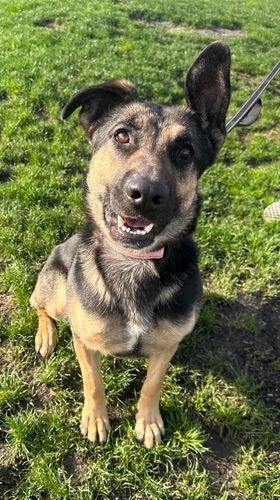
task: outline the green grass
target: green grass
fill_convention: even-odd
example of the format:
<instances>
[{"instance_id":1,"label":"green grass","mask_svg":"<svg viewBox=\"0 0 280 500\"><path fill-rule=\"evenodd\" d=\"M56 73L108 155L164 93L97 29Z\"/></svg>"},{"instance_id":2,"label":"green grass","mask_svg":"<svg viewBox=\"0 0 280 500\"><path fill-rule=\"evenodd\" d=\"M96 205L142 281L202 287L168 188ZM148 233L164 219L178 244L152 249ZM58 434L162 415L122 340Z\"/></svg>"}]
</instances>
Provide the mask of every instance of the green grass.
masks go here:
<instances>
[{"instance_id":1,"label":"green grass","mask_svg":"<svg viewBox=\"0 0 280 500\"><path fill-rule=\"evenodd\" d=\"M196 234L205 286L205 304L197 327L175 356L166 378L162 398L162 410L167 432L163 444L148 452L135 441L133 431L136 400L145 372L145 362L104 359L102 368L107 391L112 430L108 443L103 447L93 446L79 435L79 423L82 401L81 378L68 327L61 324L58 349L48 361L43 361L34 354L35 315L29 306L28 300L38 272L52 247L80 228L84 220L82 196L83 178L90 155L90 150L74 116L67 124L59 121L59 111L73 92L85 86L123 76L135 82L142 97L162 103L183 103L183 83L186 70L203 46L222 36L214 29L223 28L239 31L225 38L233 53L231 117L279 58L279 9L277 0L223 1L198 0L194 2L140 1L82 1L2 0L0 24L1 77L0 82L0 367L0 497L6 499L174 499L203 500L220 499L270 500L280 498L279 471L279 305L280 252L279 223L264 223L263 208L280 197L279 79L272 83L263 96L263 109L260 120L249 129L237 129L230 134L215 165L202 177L203 209Z\"/></svg>"}]
</instances>

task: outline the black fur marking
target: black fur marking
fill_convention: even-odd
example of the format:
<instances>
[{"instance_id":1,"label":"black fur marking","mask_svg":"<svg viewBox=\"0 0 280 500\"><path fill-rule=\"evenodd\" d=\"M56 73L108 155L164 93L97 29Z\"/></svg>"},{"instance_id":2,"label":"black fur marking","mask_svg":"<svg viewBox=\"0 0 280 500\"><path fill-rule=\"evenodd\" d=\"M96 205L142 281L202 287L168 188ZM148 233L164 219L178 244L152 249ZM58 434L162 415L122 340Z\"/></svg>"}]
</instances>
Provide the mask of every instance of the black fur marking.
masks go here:
<instances>
[{"instance_id":1,"label":"black fur marking","mask_svg":"<svg viewBox=\"0 0 280 500\"><path fill-rule=\"evenodd\" d=\"M64 262L62 258L61 252L59 248L56 248L53 253L52 266L54 268L59 271L59 272L65 276L67 276L68 272L68 269Z\"/></svg>"},{"instance_id":2,"label":"black fur marking","mask_svg":"<svg viewBox=\"0 0 280 500\"><path fill-rule=\"evenodd\" d=\"M188 276L184 284L174 295L169 301L160 304L156 307L155 312L157 319L166 320L178 324L183 323L187 317L192 311L195 304L199 305L202 298L202 288L200 276L198 269L194 267Z\"/></svg>"},{"instance_id":3,"label":"black fur marking","mask_svg":"<svg viewBox=\"0 0 280 500\"><path fill-rule=\"evenodd\" d=\"M46 264L46 267L51 267L61 272L65 276L67 276L78 248L80 238L77 233L63 243L55 247L52 252Z\"/></svg>"},{"instance_id":4,"label":"black fur marking","mask_svg":"<svg viewBox=\"0 0 280 500\"><path fill-rule=\"evenodd\" d=\"M184 320L191 311L195 303L200 303L202 295L202 289L200 276L198 268L198 251L193 239L189 236L183 239L174 246L176 247L169 250L169 255L162 263L158 262L162 287L169 287L173 285L180 286L179 290L167 301L158 304L154 311L157 319L163 319L178 323Z\"/></svg>"},{"instance_id":5,"label":"black fur marking","mask_svg":"<svg viewBox=\"0 0 280 500\"><path fill-rule=\"evenodd\" d=\"M73 282L75 290L78 294L82 305L88 312L95 313L101 315L106 315L114 313L120 313L119 308L112 302L108 302L104 300L90 282L87 277L85 273L83 265L78 254L74 263L73 270Z\"/></svg>"}]
</instances>

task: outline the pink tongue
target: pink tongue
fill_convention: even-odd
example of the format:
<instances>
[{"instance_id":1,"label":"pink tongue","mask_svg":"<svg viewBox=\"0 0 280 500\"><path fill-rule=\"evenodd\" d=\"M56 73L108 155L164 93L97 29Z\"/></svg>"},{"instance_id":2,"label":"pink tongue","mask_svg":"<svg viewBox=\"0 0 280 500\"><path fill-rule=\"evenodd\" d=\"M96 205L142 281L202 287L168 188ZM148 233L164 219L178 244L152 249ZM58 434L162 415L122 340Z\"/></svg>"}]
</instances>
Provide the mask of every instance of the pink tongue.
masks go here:
<instances>
[{"instance_id":1,"label":"pink tongue","mask_svg":"<svg viewBox=\"0 0 280 500\"><path fill-rule=\"evenodd\" d=\"M144 219L137 219L128 217L124 217L126 218L123 218L127 226L132 227L136 227L140 229L145 227L151 224L151 221L148 220L143 218Z\"/></svg>"}]
</instances>

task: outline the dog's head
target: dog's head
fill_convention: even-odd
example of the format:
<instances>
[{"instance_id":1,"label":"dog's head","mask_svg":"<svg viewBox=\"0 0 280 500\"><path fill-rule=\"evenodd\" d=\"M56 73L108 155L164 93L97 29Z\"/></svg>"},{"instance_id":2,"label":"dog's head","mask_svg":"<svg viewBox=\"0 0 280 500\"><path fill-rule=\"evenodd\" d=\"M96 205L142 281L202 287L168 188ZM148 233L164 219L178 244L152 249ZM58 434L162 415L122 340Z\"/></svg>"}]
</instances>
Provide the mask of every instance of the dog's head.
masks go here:
<instances>
[{"instance_id":1,"label":"dog's head","mask_svg":"<svg viewBox=\"0 0 280 500\"><path fill-rule=\"evenodd\" d=\"M119 248L128 247L141 255L146 252L148 256L190 230L197 216L197 187L199 175L212 163L225 138L225 120L230 98L230 51L224 43L216 42L211 44L201 53L188 72L186 80L186 97L189 105L177 106L164 106L138 100L133 84L124 80L117 80L82 90L70 99L62 111L62 119L67 118L76 108L80 107L80 121L94 149L87 177L87 200L90 216L109 243Z\"/></svg>"}]
</instances>

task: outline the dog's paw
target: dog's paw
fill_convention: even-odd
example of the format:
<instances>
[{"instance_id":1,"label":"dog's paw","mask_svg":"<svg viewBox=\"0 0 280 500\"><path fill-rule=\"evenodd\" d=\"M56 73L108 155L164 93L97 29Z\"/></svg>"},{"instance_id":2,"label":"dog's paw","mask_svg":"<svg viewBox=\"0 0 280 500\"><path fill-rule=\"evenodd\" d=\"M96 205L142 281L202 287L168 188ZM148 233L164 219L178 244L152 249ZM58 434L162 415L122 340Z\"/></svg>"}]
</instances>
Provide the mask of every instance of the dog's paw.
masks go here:
<instances>
[{"instance_id":1,"label":"dog's paw","mask_svg":"<svg viewBox=\"0 0 280 500\"><path fill-rule=\"evenodd\" d=\"M136 420L135 433L138 440L142 442L147 449L151 449L155 445L161 443L163 437L165 432L164 425L159 409L151 409L145 412L139 411L136 416Z\"/></svg>"},{"instance_id":2,"label":"dog's paw","mask_svg":"<svg viewBox=\"0 0 280 500\"><path fill-rule=\"evenodd\" d=\"M39 323L38 330L36 334L35 341L35 346L36 352L40 353L43 358L51 355L57 343L57 331L54 322L50 319Z\"/></svg>"},{"instance_id":3,"label":"dog's paw","mask_svg":"<svg viewBox=\"0 0 280 500\"><path fill-rule=\"evenodd\" d=\"M100 410L90 408L90 406L85 404L83 408L82 414L82 418L80 427L81 433L83 436L88 438L90 442L104 444L107 440L110 429L110 425L108 416L107 412L105 408Z\"/></svg>"}]
</instances>

